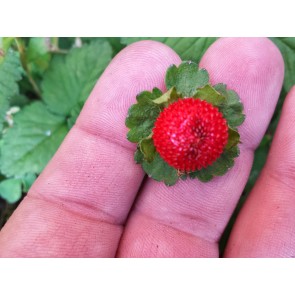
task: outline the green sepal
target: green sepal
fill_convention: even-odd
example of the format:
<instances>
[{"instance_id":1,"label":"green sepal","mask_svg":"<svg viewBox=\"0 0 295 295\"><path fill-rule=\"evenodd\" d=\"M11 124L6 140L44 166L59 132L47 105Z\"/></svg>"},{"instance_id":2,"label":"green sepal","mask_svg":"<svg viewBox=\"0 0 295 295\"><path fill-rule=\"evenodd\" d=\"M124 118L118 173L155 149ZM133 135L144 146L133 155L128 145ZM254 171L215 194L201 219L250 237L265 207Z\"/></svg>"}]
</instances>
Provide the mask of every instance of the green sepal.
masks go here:
<instances>
[{"instance_id":1,"label":"green sepal","mask_svg":"<svg viewBox=\"0 0 295 295\"><path fill-rule=\"evenodd\" d=\"M132 142L139 142L150 135L154 126L155 121L159 115L161 111L160 105L156 104L153 100L159 97L160 93L156 90L158 92L157 95L153 92L144 91L137 96L137 103L131 106L128 112L128 115L125 122L126 126L130 129L127 135L127 139Z\"/></svg>"},{"instance_id":2,"label":"green sepal","mask_svg":"<svg viewBox=\"0 0 295 295\"><path fill-rule=\"evenodd\" d=\"M160 157L159 153L156 152L155 156L152 162L148 162L144 161L142 164L142 166L147 175L157 181L164 181L164 183L168 186L174 185L177 182L178 178L178 173L176 169L170 166Z\"/></svg>"},{"instance_id":3,"label":"green sepal","mask_svg":"<svg viewBox=\"0 0 295 295\"><path fill-rule=\"evenodd\" d=\"M168 106L172 103L178 101L176 100L180 99L180 98L177 92L175 87L172 87L172 88L158 98L154 100L154 104L155 103L161 106L161 108L167 107Z\"/></svg>"},{"instance_id":4,"label":"green sepal","mask_svg":"<svg viewBox=\"0 0 295 295\"><path fill-rule=\"evenodd\" d=\"M235 129L243 123L245 119L245 115L243 113L243 107L242 103L241 103L238 95L235 91L231 90L226 90L220 89L220 84L219 84L214 87L217 91L221 92L222 91L226 98L225 103L219 107L219 110L223 113L223 117L227 120L228 125L233 129Z\"/></svg>"},{"instance_id":5,"label":"green sepal","mask_svg":"<svg viewBox=\"0 0 295 295\"><path fill-rule=\"evenodd\" d=\"M208 84L203 87L197 90L196 94L193 96L196 98L207 101L207 102L212 104L215 106L219 106L223 104L225 104L226 97L220 93L210 85Z\"/></svg>"},{"instance_id":6,"label":"green sepal","mask_svg":"<svg viewBox=\"0 0 295 295\"><path fill-rule=\"evenodd\" d=\"M140 151L141 151L144 157L144 160L148 161L146 162L151 162L153 161L156 154L156 149L154 145L153 140L150 136L149 138L146 138L140 141L139 144Z\"/></svg>"},{"instance_id":7,"label":"green sepal","mask_svg":"<svg viewBox=\"0 0 295 295\"><path fill-rule=\"evenodd\" d=\"M238 146L234 146L228 149L225 149L221 156L211 165L205 168L189 173L189 175L192 179L197 178L201 181L205 182L209 181L215 176L221 176L225 174L234 164L234 158L238 157L239 155L239 150Z\"/></svg>"},{"instance_id":8,"label":"green sepal","mask_svg":"<svg viewBox=\"0 0 295 295\"><path fill-rule=\"evenodd\" d=\"M204 69L199 69L197 64L193 62L189 61L185 61L177 67L174 65L170 66L167 71L165 81L167 89L174 87L176 88L178 94L182 97L193 97L196 93L198 88L204 87L205 85L209 83L209 77L208 72Z\"/></svg>"}]
</instances>

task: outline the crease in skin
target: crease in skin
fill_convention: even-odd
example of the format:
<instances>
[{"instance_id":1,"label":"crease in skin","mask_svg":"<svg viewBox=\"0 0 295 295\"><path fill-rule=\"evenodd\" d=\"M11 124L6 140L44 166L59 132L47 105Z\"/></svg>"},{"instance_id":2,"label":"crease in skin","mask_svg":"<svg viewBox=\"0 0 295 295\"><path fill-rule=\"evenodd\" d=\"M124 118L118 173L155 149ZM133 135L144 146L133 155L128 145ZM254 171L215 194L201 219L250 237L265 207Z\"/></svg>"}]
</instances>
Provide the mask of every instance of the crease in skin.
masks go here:
<instances>
[{"instance_id":1,"label":"crease in skin","mask_svg":"<svg viewBox=\"0 0 295 295\"><path fill-rule=\"evenodd\" d=\"M83 132L98 138L103 139L108 142L116 145L126 149L129 151L134 152L134 151L136 148L136 144L132 144L134 145L132 146L129 144L127 144L127 141L123 141L119 140L114 137L111 137L104 133L95 133L94 130L89 130L84 128L86 127L77 123L71 128L76 128Z\"/></svg>"},{"instance_id":2,"label":"crease in skin","mask_svg":"<svg viewBox=\"0 0 295 295\"><path fill-rule=\"evenodd\" d=\"M62 209L62 210L67 211L76 216L85 219L97 222L101 222L112 225L116 225L121 226L125 224L119 221L113 216L106 211L99 208L95 206L90 203L83 203L83 201L76 199L71 200L71 206L67 206L67 200L57 195L56 198L60 200L57 202L53 199L47 198L46 196L39 193L35 191L30 191L24 199L33 199L45 202ZM83 214L80 210L76 210L72 208L77 207L82 207L86 208L91 211L95 210L97 213L97 217L92 214Z\"/></svg>"}]
</instances>

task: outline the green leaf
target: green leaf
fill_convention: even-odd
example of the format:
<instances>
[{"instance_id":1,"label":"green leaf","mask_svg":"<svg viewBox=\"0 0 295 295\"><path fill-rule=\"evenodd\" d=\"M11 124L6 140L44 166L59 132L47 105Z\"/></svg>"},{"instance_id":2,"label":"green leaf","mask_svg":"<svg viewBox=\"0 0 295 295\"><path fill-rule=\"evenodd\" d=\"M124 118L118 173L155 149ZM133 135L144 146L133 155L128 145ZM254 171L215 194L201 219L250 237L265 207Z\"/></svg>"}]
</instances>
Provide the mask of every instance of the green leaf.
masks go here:
<instances>
[{"instance_id":1,"label":"green leaf","mask_svg":"<svg viewBox=\"0 0 295 295\"><path fill-rule=\"evenodd\" d=\"M83 102L87 99L97 80L111 60L112 50L108 42L101 40L96 40L88 44L87 44L80 48L73 48L67 56L54 56L54 57L49 68L44 75L44 79L42 84L43 98L51 111L63 115L68 116L73 108L79 103Z\"/></svg>"},{"instance_id":2,"label":"green leaf","mask_svg":"<svg viewBox=\"0 0 295 295\"><path fill-rule=\"evenodd\" d=\"M141 93L137 96L137 103L131 106L128 111L128 115L125 122L126 126L130 129L127 135L128 140L132 142L138 142L150 135L154 126L154 123L161 111L161 109L159 105L153 102L153 99L155 99L154 93L145 92Z\"/></svg>"},{"instance_id":3,"label":"green leaf","mask_svg":"<svg viewBox=\"0 0 295 295\"><path fill-rule=\"evenodd\" d=\"M42 102L34 102L15 115L14 122L14 126L5 133L2 140L1 153L2 160L0 164L1 172L8 177L15 176L23 176L28 173L40 173L53 155L62 141L68 131L64 117L51 113Z\"/></svg>"},{"instance_id":4,"label":"green leaf","mask_svg":"<svg viewBox=\"0 0 295 295\"><path fill-rule=\"evenodd\" d=\"M199 98L202 100L204 100L216 106L223 105L221 104L225 103L225 96L224 96L211 86L211 85L208 84L203 87L197 90L196 94L194 96L195 98Z\"/></svg>"},{"instance_id":5,"label":"green leaf","mask_svg":"<svg viewBox=\"0 0 295 295\"><path fill-rule=\"evenodd\" d=\"M103 40L109 42L110 46L111 45L113 52L112 56L114 56L119 52L125 47L125 45L121 43L121 37L81 37L83 44L92 42L96 40Z\"/></svg>"},{"instance_id":6,"label":"green leaf","mask_svg":"<svg viewBox=\"0 0 295 295\"><path fill-rule=\"evenodd\" d=\"M6 54L3 61L0 65L0 97L3 97L7 99L18 93L19 89L18 86L17 81L21 79L21 76L22 70L19 58L19 54L11 49L9 49Z\"/></svg>"},{"instance_id":7,"label":"green leaf","mask_svg":"<svg viewBox=\"0 0 295 295\"><path fill-rule=\"evenodd\" d=\"M175 65L171 67L167 70L166 79L165 79L167 90L174 86L179 94L183 97L191 97L195 95L198 88L203 87L208 84L209 80L208 72L204 69L199 69L197 64L192 62L184 62L176 69Z\"/></svg>"},{"instance_id":8,"label":"green leaf","mask_svg":"<svg viewBox=\"0 0 295 295\"><path fill-rule=\"evenodd\" d=\"M50 62L51 56L51 55L49 51L50 47L50 39L48 42L48 38L40 37L34 38L36 37L31 37L33 38L30 38L26 53L26 56L27 66L29 70L32 74L36 74L40 75L44 73L44 72L48 67Z\"/></svg>"},{"instance_id":9,"label":"green leaf","mask_svg":"<svg viewBox=\"0 0 295 295\"><path fill-rule=\"evenodd\" d=\"M245 115L243 113L243 106L241 102L240 101L239 97L235 91L231 90L227 90L226 93L226 97L225 104L221 105L219 108L221 112L222 112L224 117L227 121L228 125L233 129L235 129L243 123L245 119Z\"/></svg>"},{"instance_id":10,"label":"green leaf","mask_svg":"<svg viewBox=\"0 0 295 295\"><path fill-rule=\"evenodd\" d=\"M156 154L156 149L154 145L153 140L152 138L147 138L140 141L139 146L141 151L144 156L144 160L145 160L148 162L154 161L153 160Z\"/></svg>"},{"instance_id":11,"label":"green leaf","mask_svg":"<svg viewBox=\"0 0 295 295\"><path fill-rule=\"evenodd\" d=\"M13 179L2 180L4 181L0 182L0 196L9 203L11 204L16 202L20 199L22 195L21 184L22 184L21 179L17 179L11 178Z\"/></svg>"},{"instance_id":12,"label":"green leaf","mask_svg":"<svg viewBox=\"0 0 295 295\"><path fill-rule=\"evenodd\" d=\"M211 44L215 42L217 38L211 37L134 37L123 37L121 43L128 45L135 42L143 40L153 40L161 42L169 46L180 56L182 60L191 60L198 63L201 59L205 52Z\"/></svg>"},{"instance_id":13,"label":"green leaf","mask_svg":"<svg viewBox=\"0 0 295 295\"><path fill-rule=\"evenodd\" d=\"M162 159L158 153L156 153L156 154L153 161L149 163L150 162L143 162L142 166L144 170L148 175L150 177L157 181L164 181L165 184L169 186L173 185L177 182L178 178L178 175L177 170L170 166Z\"/></svg>"},{"instance_id":14,"label":"green leaf","mask_svg":"<svg viewBox=\"0 0 295 295\"><path fill-rule=\"evenodd\" d=\"M22 94L17 94L13 96L10 99L10 106L14 107L15 106L20 107L24 107L24 106L29 104L30 102L29 98Z\"/></svg>"}]
</instances>

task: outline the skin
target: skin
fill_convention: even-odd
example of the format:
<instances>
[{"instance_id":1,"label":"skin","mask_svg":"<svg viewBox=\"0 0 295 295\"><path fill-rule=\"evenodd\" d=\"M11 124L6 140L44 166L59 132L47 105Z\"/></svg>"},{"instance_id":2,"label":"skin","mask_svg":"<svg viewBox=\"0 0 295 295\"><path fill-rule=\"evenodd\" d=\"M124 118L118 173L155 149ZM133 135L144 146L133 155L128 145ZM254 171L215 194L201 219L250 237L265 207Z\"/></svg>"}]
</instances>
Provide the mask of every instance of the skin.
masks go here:
<instances>
[{"instance_id":1,"label":"skin","mask_svg":"<svg viewBox=\"0 0 295 295\"><path fill-rule=\"evenodd\" d=\"M241 153L234 166L227 174L208 183L202 183L196 180L179 181L175 186L169 187L145 177L141 167L133 162L135 145L126 140L125 118L129 106L134 103L136 94L143 90L151 90L154 86L164 90L164 77L167 66L182 62L176 53L165 45L151 41L142 41L129 46L116 56L100 78L85 105L76 123L55 155L0 233L0 257L218 257L218 242L246 184L253 161L253 152L261 140L272 117L282 85L284 73L284 64L280 52L270 40L263 38L223 38L214 43L202 58L200 65L208 70L212 83L224 83L239 93L245 109L246 121L239 129L241 136ZM295 184L295 128L295 87L286 98L281 117L267 162L254 188L240 213L229 240L225 253L225 257L289 257L295 255Z\"/></svg>"}]
</instances>

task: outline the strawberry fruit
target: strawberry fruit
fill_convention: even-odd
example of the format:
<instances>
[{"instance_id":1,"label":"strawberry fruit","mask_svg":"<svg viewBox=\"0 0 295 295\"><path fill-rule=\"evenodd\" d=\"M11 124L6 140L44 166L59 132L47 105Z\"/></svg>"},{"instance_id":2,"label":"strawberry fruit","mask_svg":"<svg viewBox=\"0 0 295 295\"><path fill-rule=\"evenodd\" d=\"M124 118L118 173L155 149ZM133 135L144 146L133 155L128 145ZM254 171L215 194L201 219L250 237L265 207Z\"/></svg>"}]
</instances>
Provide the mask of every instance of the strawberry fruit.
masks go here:
<instances>
[{"instance_id":1,"label":"strawberry fruit","mask_svg":"<svg viewBox=\"0 0 295 295\"><path fill-rule=\"evenodd\" d=\"M152 136L156 149L160 155L169 165L182 172L191 172L205 168L219 158L224 150L228 140L228 125L221 112L214 106L206 101L195 98L188 98L184 99L180 99L170 105L161 112L155 123Z\"/></svg>"}]
</instances>

